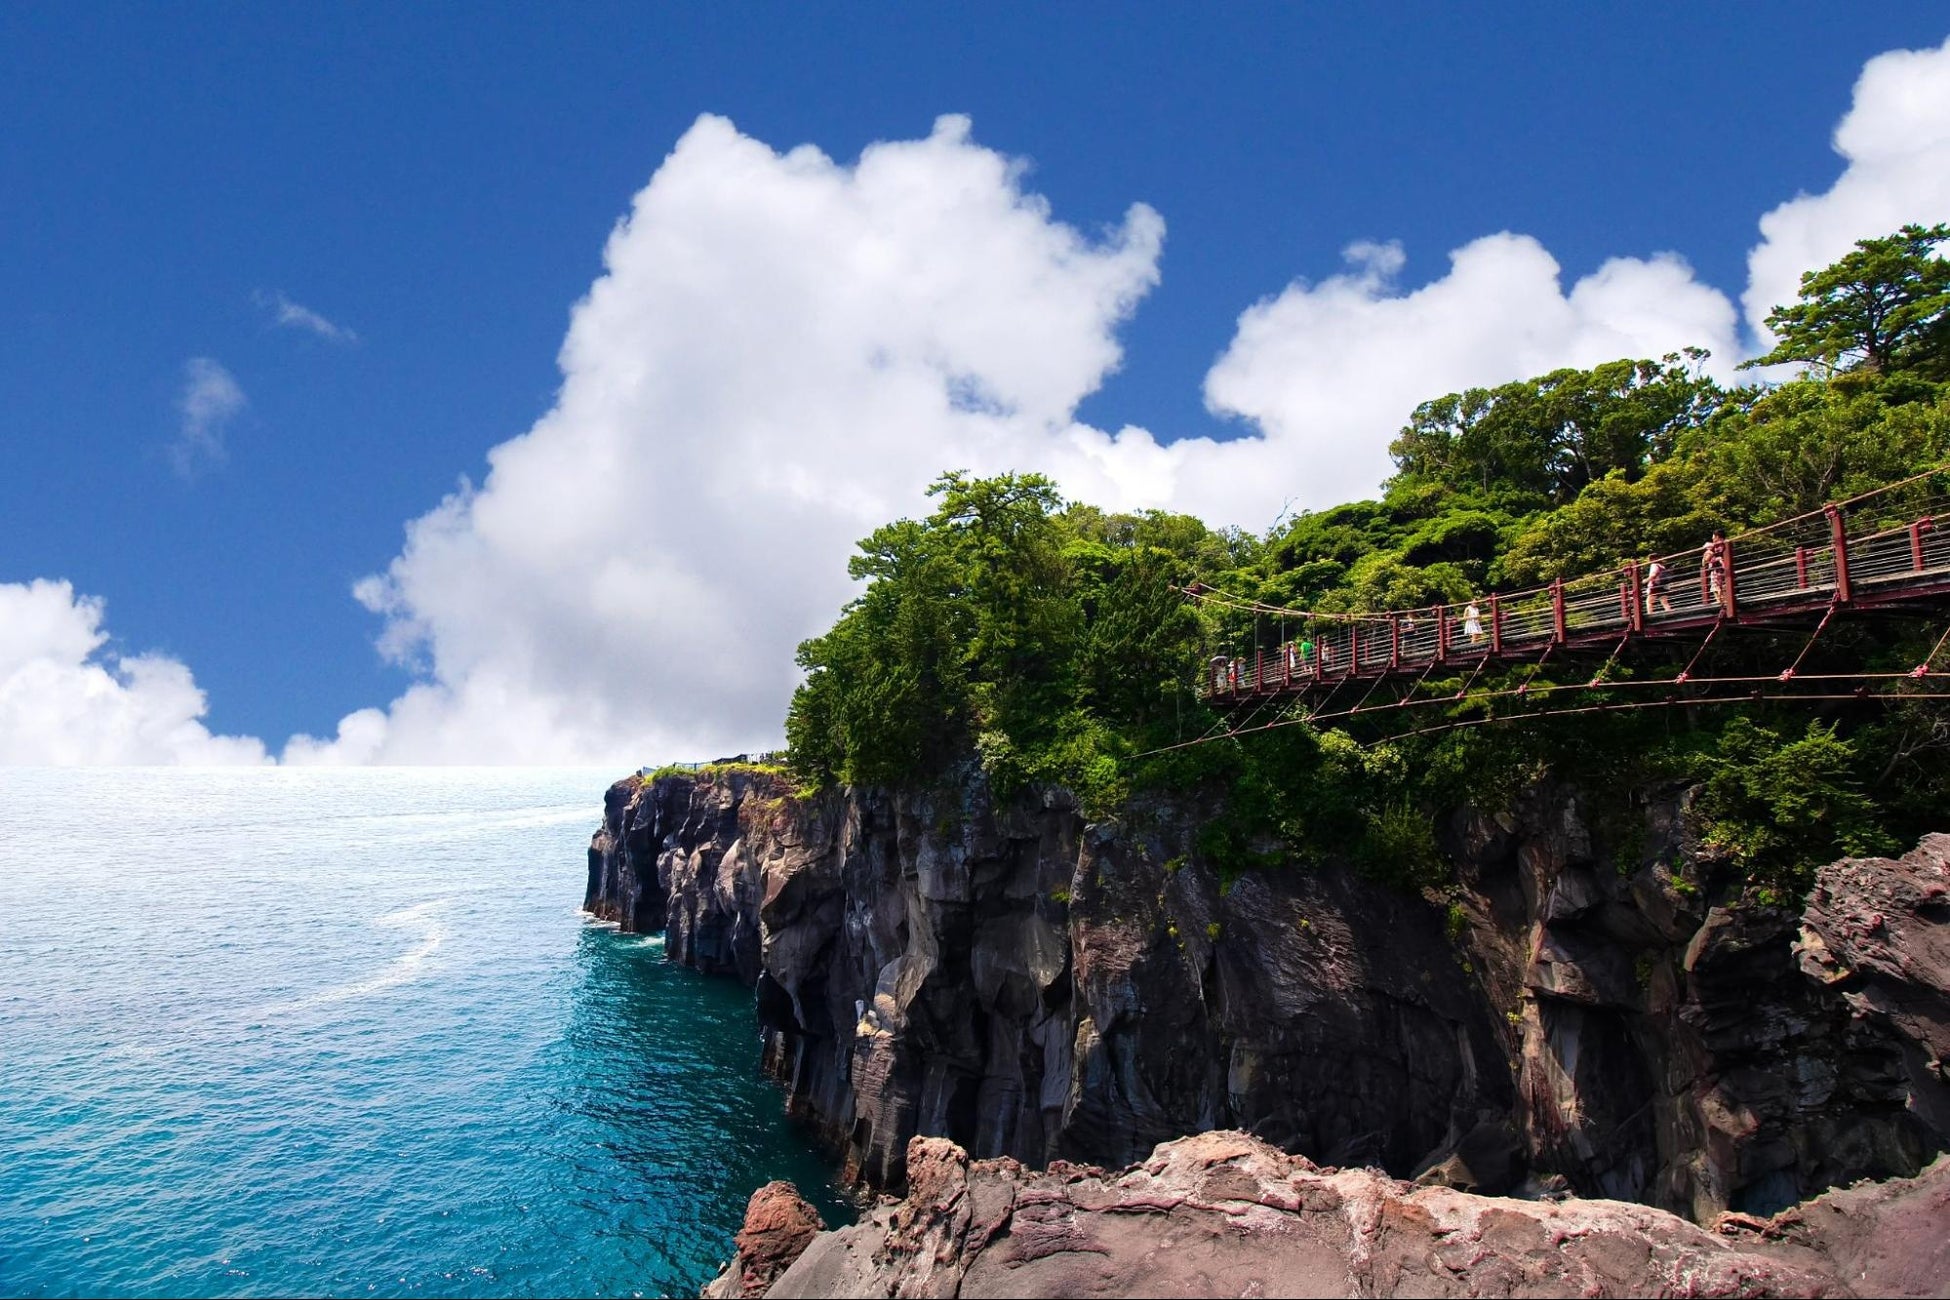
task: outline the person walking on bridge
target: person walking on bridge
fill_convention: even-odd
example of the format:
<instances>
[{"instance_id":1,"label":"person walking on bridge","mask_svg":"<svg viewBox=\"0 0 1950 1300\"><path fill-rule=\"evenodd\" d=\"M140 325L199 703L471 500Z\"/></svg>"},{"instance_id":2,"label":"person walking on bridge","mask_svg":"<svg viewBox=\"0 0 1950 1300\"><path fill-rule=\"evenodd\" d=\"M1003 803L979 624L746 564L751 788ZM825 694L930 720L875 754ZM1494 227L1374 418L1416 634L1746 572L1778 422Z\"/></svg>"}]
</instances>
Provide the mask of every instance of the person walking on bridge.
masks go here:
<instances>
[{"instance_id":1,"label":"person walking on bridge","mask_svg":"<svg viewBox=\"0 0 1950 1300\"><path fill-rule=\"evenodd\" d=\"M1645 595L1645 613L1650 616L1656 612L1672 612L1672 604L1666 586L1670 571L1661 558L1655 558L1649 561L1646 570Z\"/></svg>"},{"instance_id":2,"label":"person walking on bridge","mask_svg":"<svg viewBox=\"0 0 1950 1300\"><path fill-rule=\"evenodd\" d=\"M1701 574L1703 590L1711 604L1723 605L1727 574L1725 537L1721 531L1715 530L1710 541L1702 549Z\"/></svg>"}]
</instances>

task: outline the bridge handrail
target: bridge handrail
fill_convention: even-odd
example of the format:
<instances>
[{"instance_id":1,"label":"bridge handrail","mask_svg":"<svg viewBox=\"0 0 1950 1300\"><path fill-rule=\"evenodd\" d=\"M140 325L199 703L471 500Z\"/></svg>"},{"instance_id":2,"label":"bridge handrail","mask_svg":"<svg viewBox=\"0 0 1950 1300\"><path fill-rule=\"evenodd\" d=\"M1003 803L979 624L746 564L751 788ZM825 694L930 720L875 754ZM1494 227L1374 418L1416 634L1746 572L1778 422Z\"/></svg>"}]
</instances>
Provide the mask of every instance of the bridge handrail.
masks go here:
<instances>
[{"instance_id":1,"label":"bridge handrail","mask_svg":"<svg viewBox=\"0 0 1950 1300\"><path fill-rule=\"evenodd\" d=\"M1855 582L1881 587L1900 575L1950 570L1950 531L1936 528L1934 511L1950 508L1950 495L1909 505L1906 521L1850 534L1844 512L1950 469L1940 465L1895 483L1723 539L1723 577L1713 582L1705 559L1713 542L1654 558L1665 564L1663 585L1654 592L1644 582L1651 562L1637 562L1517 591L1491 592L1465 603L1383 611L1343 612L1293 609L1265 604L1194 584L1185 593L1196 599L1240 611L1297 621L1315 633L1311 657L1297 652L1297 642L1283 639L1270 658L1262 646L1250 658L1217 654L1209 661L1200 694L1237 694L1366 675L1366 670L1480 661L1504 651L1560 643L1572 636L1616 630L1623 636L1652 627L1738 617L1740 608L1831 594L1836 603L1847 601ZM1671 562L1701 557L1697 576ZM1754 551L1764 541L1781 549Z\"/></svg>"}]
</instances>

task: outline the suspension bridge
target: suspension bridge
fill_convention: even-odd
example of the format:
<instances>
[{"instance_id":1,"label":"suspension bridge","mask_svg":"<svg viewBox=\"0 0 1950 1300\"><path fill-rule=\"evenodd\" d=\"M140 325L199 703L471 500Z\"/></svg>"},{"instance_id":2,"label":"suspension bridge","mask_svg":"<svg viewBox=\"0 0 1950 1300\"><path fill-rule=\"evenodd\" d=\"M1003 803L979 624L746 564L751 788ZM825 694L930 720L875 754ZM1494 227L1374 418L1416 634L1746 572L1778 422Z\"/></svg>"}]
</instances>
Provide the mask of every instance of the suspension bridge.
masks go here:
<instances>
[{"instance_id":1,"label":"suspension bridge","mask_svg":"<svg viewBox=\"0 0 1950 1300\"><path fill-rule=\"evenodd\" d=\"M1928 616L1950 608L1950 468L1940 467L1859 496L1682 551L1520 591L1490 592L1460 603L1356 614L1283 608L1194 584L1187 597L1255 627L1250 651L1212 656L1196 692L1220 714L1210 733L1167 749L1284 726L1469 702L1491 706L1471 716L1449 716L1397 734L1420 734L1521 718L1690 704L1776 699L1821 700L1939 698L1932 662L1950 635L1947 630L1920 664L1891 672L1803 673L1806 656L1834 618L1872 611ZM1709 676L1696 671L1716 636L1735 628L1811 630L1799 653L1771 675ZM1610 669L1633 644L1662 643L1693 655L1681 671L1666 677L1613 677ZM1583 682L1535 681L1547 664L1602 656L1602 664ZM1476 689L1487 670L1530 666L1522 682ZM1280 630L1270 646L1259 633L1269 623Z\"/></svg>"}]
</instances>

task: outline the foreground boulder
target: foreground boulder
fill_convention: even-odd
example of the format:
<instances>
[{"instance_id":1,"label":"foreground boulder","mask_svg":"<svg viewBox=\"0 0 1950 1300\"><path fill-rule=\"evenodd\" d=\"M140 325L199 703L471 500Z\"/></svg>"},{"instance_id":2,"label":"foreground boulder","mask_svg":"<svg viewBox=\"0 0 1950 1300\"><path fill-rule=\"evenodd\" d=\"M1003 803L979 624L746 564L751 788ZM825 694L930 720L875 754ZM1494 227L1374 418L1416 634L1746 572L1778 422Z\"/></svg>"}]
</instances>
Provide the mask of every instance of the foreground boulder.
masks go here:
<instances>
[{"instance_id":1,"label":"foreground boulder","mask_svg":"<svg viewBox=\"0 0 1950 1300\"><path fill-rule=\"evenodd\" d=\"M1240 1132L1212 1132L1160 1145L1146 1162L1119 1172L1061 1163L1036 1173L1007 1158L974 1161L946 1139L915 1138L905 1157L911 1185L904 1200L884 1200L853 1226L814 1236L766 1289L723 1287L753 1274L744 1250L706 1294L784 1297L903 1296L1744 1296L1950 1295L1950 1161L1939 1161L1919 1178L1841 1190L1767 1219L1731 1213L1707 1228L1647 1206L1604 1200L1522 1201L1400 1182L1371 1169L1323 1169ZM753 1214L769 1214L768 1187L754 1198Z\"/></svg>"},{"instance_id":2,"label":"foreground boulder","mask_svg":"<svg viewBox=\"0 0 1950 1300\"><path fill-rule=\"evenodd\" d=\"M702 1293L709 1300L734 1300L749 1296L762 1296L823 1230L825 1225L815 1208L788 1182L775 1181L762 1186L749 1200L744 1225L735 1237L735 1259Z\"/></svg>"}]
</instances>

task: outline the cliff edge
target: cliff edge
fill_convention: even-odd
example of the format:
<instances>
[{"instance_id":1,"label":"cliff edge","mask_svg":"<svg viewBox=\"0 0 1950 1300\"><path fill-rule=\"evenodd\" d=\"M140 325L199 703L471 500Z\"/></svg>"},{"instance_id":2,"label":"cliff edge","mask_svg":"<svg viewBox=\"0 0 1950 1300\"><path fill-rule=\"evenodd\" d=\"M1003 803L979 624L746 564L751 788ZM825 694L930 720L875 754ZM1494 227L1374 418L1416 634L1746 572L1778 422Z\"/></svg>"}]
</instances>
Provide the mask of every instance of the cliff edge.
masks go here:
<instances>
[{"instance_id":1,"label":"cliff edge","mask_svg":"<svg viewBox=\"0 0 1950 1300\"><path fill-rule=\"evenodd\" d=\"M633 931L664 931L668 958L754 987L767 1069L850 1177L883 1188L908 1180L911 1137L949 1138L976 1158L1117 1167L1145 1160L1158 1144L1213 1129L1239 1129L1294 1157L1478 1193L1573 1194L1653 1204L1705 1223L1726 1210L1764 1217L1854 1179L1912 1177L1950 1143L1950 837L1930 836L1902 860L1844 860L1825 869L1803 910L1731 906L1711 858L1689 839L1686 790L1646 793L1625 833L1596 834L1575 791L1544 785L1498 815L1462 810L1444 828L1453 885L1411 894L1331 863L1277 867L1222 880L1195 849L1208 810L1191 801L1143 800L1116 822L1088 822L1060 789L995 799L978 778L938 791L836 790L801 799L764 771L733 768L612 786L590 854L586 908Z\"/></svg>"}]
</instances>

